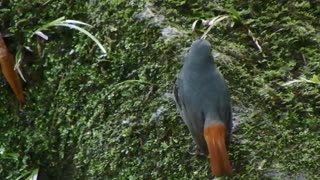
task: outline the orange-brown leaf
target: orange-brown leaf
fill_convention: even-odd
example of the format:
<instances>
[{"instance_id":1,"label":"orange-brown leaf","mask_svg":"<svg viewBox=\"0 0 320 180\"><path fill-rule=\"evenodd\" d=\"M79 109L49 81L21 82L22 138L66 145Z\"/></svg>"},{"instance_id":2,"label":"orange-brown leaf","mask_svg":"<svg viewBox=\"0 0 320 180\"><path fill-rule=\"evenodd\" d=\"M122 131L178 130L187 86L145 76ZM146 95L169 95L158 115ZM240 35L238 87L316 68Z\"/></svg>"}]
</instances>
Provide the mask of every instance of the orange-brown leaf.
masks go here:
<instances>
[{"instance_id":1,"label":"orange-brown leaf","mask_svg":"<svg viewBox=\"0 0 320 180\"><path fill-rule=\"evenodd\" d=\"M14 61L13 56L9 51L0 33L0 63L2 71L2 72L10 86L15 94L17 98L20 103L24 103L25 99L23 94L21 82L18 76L18 74L14 69Z\"/></svg>"}]
</instances>

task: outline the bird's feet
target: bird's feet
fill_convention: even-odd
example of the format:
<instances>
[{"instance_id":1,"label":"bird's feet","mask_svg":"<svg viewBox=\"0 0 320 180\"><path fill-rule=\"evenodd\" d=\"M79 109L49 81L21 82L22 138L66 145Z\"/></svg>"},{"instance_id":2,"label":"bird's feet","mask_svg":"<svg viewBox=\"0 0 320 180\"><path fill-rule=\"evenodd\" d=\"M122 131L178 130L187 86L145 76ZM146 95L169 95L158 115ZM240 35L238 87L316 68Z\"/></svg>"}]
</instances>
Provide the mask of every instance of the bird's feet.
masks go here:
<instances>
[{"instance_id":1,"label":"bird's feet","mask_svg":"<svg viewBox=\"0 0 320 180\"><path fill-rule=\"evenodd\" d=\"M194 145L191 151L191 153L189 150L189 154L197 156L205 156L205 154L203 153L198 145L195 145L195 147Z\"/></svg>"}]
</instances>

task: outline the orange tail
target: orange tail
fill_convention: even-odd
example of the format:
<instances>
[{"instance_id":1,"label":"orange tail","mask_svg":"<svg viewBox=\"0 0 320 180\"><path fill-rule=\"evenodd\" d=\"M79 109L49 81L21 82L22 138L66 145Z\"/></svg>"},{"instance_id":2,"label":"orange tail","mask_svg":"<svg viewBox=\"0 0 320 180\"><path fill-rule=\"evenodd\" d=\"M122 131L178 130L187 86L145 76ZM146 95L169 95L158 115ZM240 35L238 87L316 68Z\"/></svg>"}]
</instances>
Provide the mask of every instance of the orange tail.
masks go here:
<instances>
[{"instance_id":1,"label":"orange tail","mask_svg":"<svg viewBox=\"0 0 320 180\"><path fill-rule=\"evenodd\" d=\"M22 103L25 101L20 80L16 71L14 71L14 60L12 55L7 48L1 34L0 35L0 63L3 75L4 75L12 89L16 96L19 102Z\"/></svg>"},{"instance_id":2,"label":"orange tail","mask_svg":"<svg viewBox=\"0 0 320 180\"><path fill-rule=\"evenodd\" d=\"M226 148L225 141L225 126L223 125L212 125L204 129L204 135L207 145L209 152L211 168L212 173L216 176L231 176L233 172L232 171L232 167L231 167Z\"/></svg>"}]
</instances>

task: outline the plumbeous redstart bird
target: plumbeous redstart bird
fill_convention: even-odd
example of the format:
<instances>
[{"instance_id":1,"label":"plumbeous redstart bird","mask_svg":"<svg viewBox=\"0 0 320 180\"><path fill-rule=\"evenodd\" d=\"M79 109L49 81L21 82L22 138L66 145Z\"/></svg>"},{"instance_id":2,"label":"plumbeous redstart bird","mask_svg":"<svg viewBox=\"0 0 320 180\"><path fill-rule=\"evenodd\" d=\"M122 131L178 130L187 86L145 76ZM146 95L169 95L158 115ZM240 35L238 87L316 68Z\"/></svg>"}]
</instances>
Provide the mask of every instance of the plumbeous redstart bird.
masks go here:
<instances>
[{"instance_id":1,"label":"plumbeous redstart bird","mask_svg":"<svg viewBox=\"0 0 320 180\"><path fill-rule=\"evenodd\" d=\"M183 67L177 79L174 90L174 95L177 107L178 110L184 122L187 126L195 142L202 152L209 155L212 173L216 176L229 176L233 174L227 151L227 147L230 140L232 125L232 117L231 102L226 83L223 77L217 68L211 53L211 46L209 42L203 39L200 39L193 42L189 51L185 58Z\"/></svg>"}]
</instances>

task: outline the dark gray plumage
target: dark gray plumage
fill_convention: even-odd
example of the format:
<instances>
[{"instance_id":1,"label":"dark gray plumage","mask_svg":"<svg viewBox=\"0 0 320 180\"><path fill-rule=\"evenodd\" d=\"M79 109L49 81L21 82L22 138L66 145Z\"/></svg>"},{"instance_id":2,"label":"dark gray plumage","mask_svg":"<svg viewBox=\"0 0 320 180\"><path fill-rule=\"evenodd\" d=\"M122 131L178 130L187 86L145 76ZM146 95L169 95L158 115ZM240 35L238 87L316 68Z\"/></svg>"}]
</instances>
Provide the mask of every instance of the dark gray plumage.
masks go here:
<instances>
[{"instance_id":1,"label":"dark gray plumage","mask_svg":"<svg viewBox=\"0 0 320 180\"><path fill-rule=\"evenodd\" d=\"M209 42L205 40L198 40L193 42L189 52L188 53L185 58L183 67L176 82L174 90L174 95L176 102L177 108L184 122L188 127L196 143L204 153L208 154L208 149L207 144L210 138L215 140L219 138L214 135L207 135L208 139L205 138L204 129L208 127L208 133L210 127L220 127L225 128L226 132L224 136L228 145L229 142L232 125L231 101L228 92L226 84L223 77L215 65L213 57L211 53L211 47ZM219 173L213 173L220 175L230 174L228 170L224 170L220 168L222 170L214 170ZM227 165L220 165L227 167L224 169L228 169ZM227 160L220 160L229 162L227 157ZM219 132L212 132L213 134Z\"/></svg>"}]
</instances>

